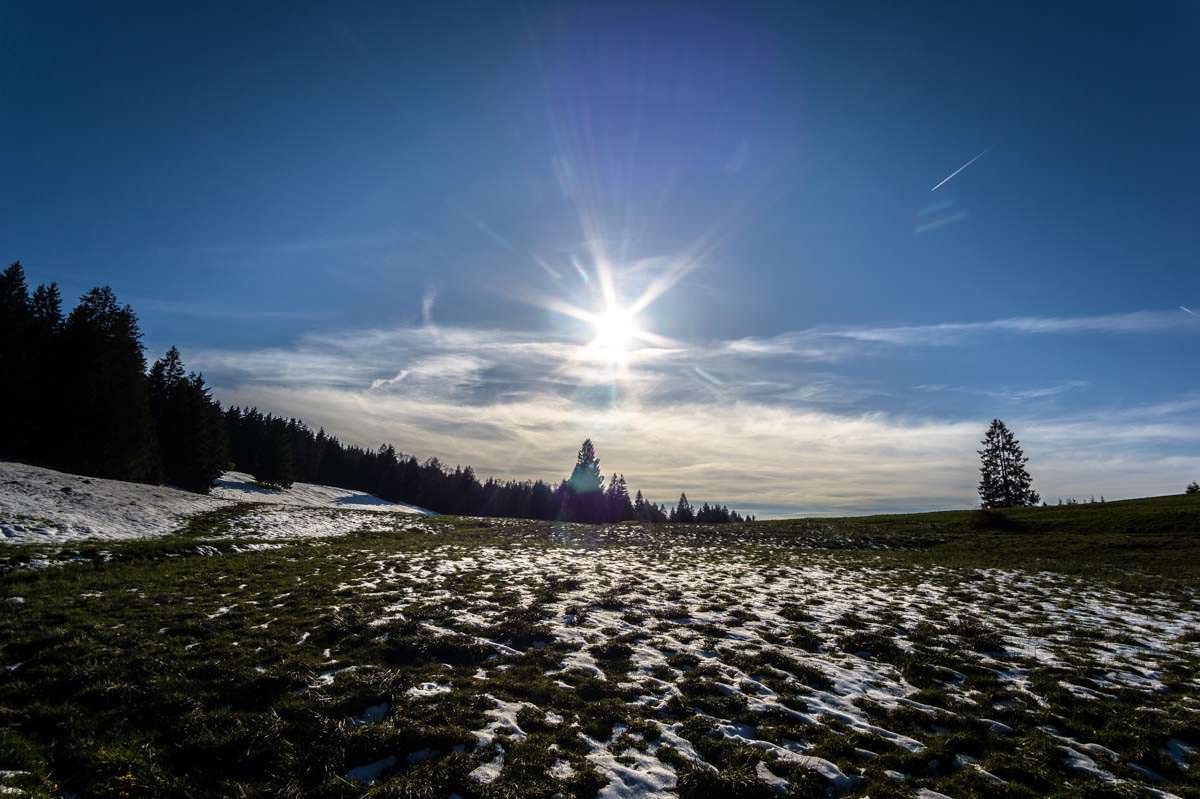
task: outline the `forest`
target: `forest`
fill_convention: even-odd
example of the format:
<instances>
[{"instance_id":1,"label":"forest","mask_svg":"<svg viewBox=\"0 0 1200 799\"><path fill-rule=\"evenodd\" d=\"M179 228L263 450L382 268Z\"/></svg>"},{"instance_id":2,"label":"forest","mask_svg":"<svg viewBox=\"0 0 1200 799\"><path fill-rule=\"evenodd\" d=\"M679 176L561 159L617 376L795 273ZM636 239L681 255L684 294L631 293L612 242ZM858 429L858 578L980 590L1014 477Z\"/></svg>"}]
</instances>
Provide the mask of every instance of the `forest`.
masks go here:
<instances>
[{"instance_id":1,"label":"forest","mask_svg":"<svg viewBox=\"0 0 1200 799\"><path fill-rule=\"evenodd\" d=\"M370 492L386 500L417 505L440 513L601 523L628 521L716 524L754 520L718 504L693 506L684 493L670 510L630 491L623 474L603 475L592 440L583 441L570 476L559 482L478 479L472 466L445 466L435 456L422 461L385 443L375 451L346 443L297 419L236 407L222 408L200 374L186 371L180 352L173 347L148 368L137 315L106 286L89 290L69 314L63 314L61 293L55 283L39 285L30 293L22 265L18 261L0 273L0 372L6 379L0 394L0 454L30 463L84 475L155 484L164 483L204 494L227 469L247 472L264 485L286 488L296 480Z\"/></svg>"}]
</instances>

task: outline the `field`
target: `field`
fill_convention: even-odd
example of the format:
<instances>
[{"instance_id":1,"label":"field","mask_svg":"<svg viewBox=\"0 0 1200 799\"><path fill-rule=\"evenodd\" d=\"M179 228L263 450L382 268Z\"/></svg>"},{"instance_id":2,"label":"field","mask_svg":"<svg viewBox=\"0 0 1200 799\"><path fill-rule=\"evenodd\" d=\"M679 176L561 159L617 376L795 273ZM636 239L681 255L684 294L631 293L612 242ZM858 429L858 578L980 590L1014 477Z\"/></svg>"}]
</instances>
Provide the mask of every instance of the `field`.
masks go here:
<instances>
[{"instance_id":1,"label":"field","mask_svg":"<svg viewBox=\"0 0 1200 799\"><path fill-rule=\"evenodd\" d=\"M13 795L103 797L550 797L554 796L811 797L1200 797L1200 594L1200 497L1167 498L1017 511L991 518L965 512L713 527L621 524L605 527L242 504L194 515L185 531L153 540L0 547L0 792Z\"/></svg>"}]
</instances>

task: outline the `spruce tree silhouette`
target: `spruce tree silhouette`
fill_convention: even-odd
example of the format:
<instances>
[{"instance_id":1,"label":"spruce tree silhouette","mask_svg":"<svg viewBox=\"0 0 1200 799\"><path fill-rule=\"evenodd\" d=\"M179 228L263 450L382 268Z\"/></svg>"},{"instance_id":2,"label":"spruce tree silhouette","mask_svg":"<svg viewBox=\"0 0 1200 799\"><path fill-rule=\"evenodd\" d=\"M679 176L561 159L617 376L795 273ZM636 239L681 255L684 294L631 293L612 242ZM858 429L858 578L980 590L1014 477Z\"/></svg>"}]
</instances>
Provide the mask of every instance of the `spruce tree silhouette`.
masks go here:
<instances>
[{"instance_id":1,"label":"spruce tree silhouette","mask_svg":"<svg viewBox=\"0 0 1200 799\"><path fill-rule=\"evenodd\" d=\"M577 455L577 460L570 476L565 484L565 493L562 504L562 516L565 521L591 522L595 523L605 521L605 496L603 490L604 477L600 472L600 463L593 443L589 437L581 445Z\"/></svg>"},{"instance_id":2,"label":"spruce tree silhouette","mask_svg":"<svg viewBox=\"0 0 1200 799\"><path fill-rule=\"evenodd\" d=\"M101 287L86 292L63 324L61 358L58 365L63 405L58 424L43 432L53 437L49 460L60 469L96 476L157 484L159 477L158 455L148 403L144 353L137 318L130 306L119 304L110 287Z\"/></svg>"},{"instance_id":3,"label":"spruce tree silhouette","mask_svg":"<svg viewBox=\"0 0 1200 799\"><path fill-rule=\"evenodd\" d=\"M0 391L0 423L3 427L0 451L15 456L24 454L28 450L29 438L33 433L26 417L26 394L34 378L27 343L32 318L25 274L20 262L14 262L0 274L0 373L5 383L5 389Z\"/></svg>"},{"instance_id":4,"label":"spruce tree silhouette","mask_svg":"<svg viewBox=\"0 0 1200 799\"><path fill-rule=\"evenodd\" d=\"M185 374L180 352L173 346L150 370L148 385L151 412L154 417L164 480L176 486L201 493L207 493L227 464L225 420L219 405L212 399L199 373Z\"/></svg>"},{"instance_id":5,"label":"spruce tree silhouette","mask_svg":"<svg viewBox=\"0 0 1200 799\"><path fill-rule=\"evenodd\" d=\"M977 451L981 459L981 477L978 488L982 507L986 509L1036 505L1041 497L1031 487L1032 479L1025 467L1028 460L1014 435L1000 419L994 419L982 441L983 448Z\"/></svg>"}]
</instances>

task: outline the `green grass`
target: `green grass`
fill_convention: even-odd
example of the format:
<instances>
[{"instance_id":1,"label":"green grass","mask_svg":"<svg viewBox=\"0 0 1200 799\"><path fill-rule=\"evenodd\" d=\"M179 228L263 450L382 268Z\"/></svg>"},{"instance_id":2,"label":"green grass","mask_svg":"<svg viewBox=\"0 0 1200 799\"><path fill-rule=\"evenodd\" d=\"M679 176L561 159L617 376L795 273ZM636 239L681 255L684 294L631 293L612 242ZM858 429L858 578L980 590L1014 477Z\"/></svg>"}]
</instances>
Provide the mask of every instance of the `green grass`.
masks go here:
<instances>
[{"instance_id":1,"label":"green grass","mask_svg":"<svg viewBox=\"0 0 1200 799\"><path fill-rule=\"evenodd\" d=\"M1163 752L1171 739L1200 747L1200 646L1192 630L1152 649L1122 617L1082 624L1040 606L1041 597L1071 610L1091 598L1163 619L1200 613L1200 497L1164 498L1005 512L1018 530L972 530L970 512L771 522L725 527L623 528L621 535L585 526L443 518L429 520L434 533L380 532L281 543L254 552L222 534L245 507L198 516L184 533L155 541L0 549L0 643L0 770L20 771L2 781L33 796L157 797L302 796L593 796L604 783L589 740L634 763L637 751L673 768L682 796L774 796L757 767L789 780L790 796L826 796L826 780L771 749L795 741L858 780L850 795L908 796L921 786L954 796L1142 796L1150 782L1135 766L1155 770L1181 798L1200 797L1200 776L1182 769ZM868 670L890 685L905 680L908 705L860 695L854 705L874 726L924 743L916 753L821 710L835 690L837 669ZM1117 753L1117 762L1101 764L1125 784L1110 786L1063 765L1062 739L1099 744ZM1161 689L1112 687L1101 654L1114 648L1127 665L1160 674ZM497 729L494 741L480 746L475 734L495 721L496 701L522 703L515 729ZM1014 652L1014 635L1037 635L1054 648L1054 665ZM346 779L350 769L396 757L373 786ZM505 750L499 778L486 784L469 775L497 755ZM1037 591L1024 593L991 568L1033 581ZM739 726L753 746L719 733L721 724ZM425 682L450 689L427 697L409 690ZM387 705L380 719L362 720L367 707ZM586 655L600 671L567 668ZM1020 670L1029 693L1003 674ZM661 659L639 668L647 648ZM926 588L941 598L913 603ZM1007 782L996 784L962 758ZM791 711L822 719L814 726ZM559 637L575 630L587 641Z\"/></svg>"},{"instance_id":2,"label":"green grass","mask_svg":"<svg viewBox=\"0 0 1200 799\"><path fill-rule=\"evenodd\" d=\"M1160 497L1074 505L1007 509L999 512L1020 530L972 529L972 510L814 520L786 520L757 523L764 533L806 540L818 531L839 546L843 538L859 544L876 543L889 549L884 557L895 561L960 568L1013 568L1050 571L1118 583L1131 588L1194 588L1200 584L1200 495L1176 495Z\"/></svg>"}]
</instances>

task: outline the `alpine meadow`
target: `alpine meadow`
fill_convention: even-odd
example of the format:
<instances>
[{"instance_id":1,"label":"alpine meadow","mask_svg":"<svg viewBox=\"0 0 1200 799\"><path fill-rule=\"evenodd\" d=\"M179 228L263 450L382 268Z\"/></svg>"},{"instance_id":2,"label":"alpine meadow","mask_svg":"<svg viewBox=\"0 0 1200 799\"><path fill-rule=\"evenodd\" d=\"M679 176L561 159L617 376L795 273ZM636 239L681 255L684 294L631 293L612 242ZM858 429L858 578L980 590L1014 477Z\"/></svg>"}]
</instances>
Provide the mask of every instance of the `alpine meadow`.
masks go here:
<instances>
[{"instance_id":1,"label":"alpine meadow","mask_svg":"<svg viewBox=\"0 0 1200 799\"><path fill-rule=\"evenodd\" d=\"M1200 225L1200 118L1196 4L963 4L654 2L142 3L11 3L0 8L6 67L0 74L0 343L0 796L68 799L1200 799Z\"/></svg>"}]
</instances>

